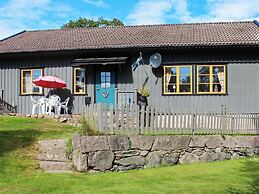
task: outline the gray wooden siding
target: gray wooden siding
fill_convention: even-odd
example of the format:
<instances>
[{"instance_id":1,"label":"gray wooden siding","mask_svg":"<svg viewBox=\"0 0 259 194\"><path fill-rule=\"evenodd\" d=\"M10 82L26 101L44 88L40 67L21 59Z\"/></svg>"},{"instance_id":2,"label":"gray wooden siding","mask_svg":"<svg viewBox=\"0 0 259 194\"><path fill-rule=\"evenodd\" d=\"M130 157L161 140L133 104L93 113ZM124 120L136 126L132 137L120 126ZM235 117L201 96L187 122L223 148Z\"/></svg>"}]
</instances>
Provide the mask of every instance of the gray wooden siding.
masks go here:
<instances>
[{"instance_id":1,"label":"gray wooden siding","mask_svg":"<svg viewBox=\"0 0 259 194\"><path fill-rule=\"evenodd\" d=\"M213 111L217 111L221 109L221 105L226 105L229 111L234 112L259 112L259 106L256 104L259 103L259 79L258 75L259 71L259 58L258 54L251 56L250 62L235 63L230 61L234 58L218 55L216 55L214 59L212 55L202 58L206 54L189 56L181 53L177 56L169 53L165 54L161 53L163 57L163 62L171 62L175 64L183 62L193 64L201 61L205 62L204 58L211 62L224 62L228 63L227 70L227 79L228 77L227 89L228 95L223 96L219 95L198 95L162 96L162 76L157 78L152 71L152 68L148 65L139 66L136 71L132 72L131 64L136 60L137 56L131 57L129 63L116 68L117 74L117 88L120 90L132 90L141 86L146 80L148 88L150 88L151 94L148 100L149 105L159 107L164 110L170 108L177 112L187 112L199 110ZM9 103L17 106L18 113L27 114L31 113L31 101L29 96L20 96L20 68L44 67L44 75L56 75L63 79L67 84L72 93L73 81L73 68L70 62L77 57L66 57L57 55L56 57L35 57L33 58L27 57L17 60L4 60L0 61L0 88L5 90L4 95L4 99ZM87 66L87 95L92 97L92 102L94 102L94 76L96 66ZM73 106L74 104L74 114L80 114L85 106L84 100L86 96L74 96ZM246 56L238 56L241 61L248 61ZM44 94L48 94L48 89L44 89ZM148 63L148 58L144 58L145 63Z\"/></svg>"}]
</instances>

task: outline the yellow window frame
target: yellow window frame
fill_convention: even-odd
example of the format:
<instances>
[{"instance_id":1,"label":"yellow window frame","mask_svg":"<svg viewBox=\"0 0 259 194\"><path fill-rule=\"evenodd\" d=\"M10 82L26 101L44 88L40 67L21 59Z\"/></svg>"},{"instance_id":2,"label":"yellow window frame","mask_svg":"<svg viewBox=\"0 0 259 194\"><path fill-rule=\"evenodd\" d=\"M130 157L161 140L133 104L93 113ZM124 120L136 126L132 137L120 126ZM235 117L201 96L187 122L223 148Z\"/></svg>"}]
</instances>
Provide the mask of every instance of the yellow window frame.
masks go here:
<instances>
[{"instance_id":1,"label":"yellow window frame","mask_svg":"<svg viewBox=\"0 0 259 194\"><path fill-rule=\"evenodd\" d=\"M172 95L177 95L192 94L193 89L192 72L192 65L170 65L162 67L164 68L163 83L163 94L167 95L174 94ZM176 92L166 92L166 68L176 68ZM180 75L180 67L189 67L190 69L190 83L186 84L181 84L180 81L180 76L182 75L188 75L186 74L182 74ZM180 85L190 85L190 92L180 92Z\"/></svg>"},{"instance_id":2,"label":"yellow window frame","mask_svg":"<svg viewBox=\"0 0 259 194\"><path fill-rule=\"evenodd\" d=\"M209 65L205 64L207 65L197 65L197 94L226 94L226 65L222 64L214 65ZM220 92L213 92L213 75L216 75L214 74L213 73L213 67L223 67L224 71L224 91ZM209 84L210 90L209 92L199 92L199 85L203 85L201 84ZM209 83L199 83L199 75L209 75ZM209 70L209 74L199 74L199 67L207 67L211 68Z\"/></svg>"},{"instance_id":3,"label":"yellow window frame","mask_svg":"<svg viewBox=\"0 0 259 194\"><path fill-rule=\"evenodd\" d=\"M41 72L41 77L43 74L43 68L37 68L33 69L22 69L20 75L21 73L20 87L21 95L26 95L35 94L39 95L43 94L43 89L41 89L41 92L33 92L33 75L32 77L33 73L31 73L35 70L40 70ZM31 76L30 85L30 92L23 92L23 90L26 85L23 85L24 72L30 72Z\"/></svg>"},{"instance_id":4,"label":"yellow window frame","mask_svg":"<svg viewBox=\"0 0 259 194\"><path fill-rule=\"evenodd\" d=\"M86 75L84 75L84 90L82 92L78 92L76 91L76 87L78 84L76 82L76 76L77 78L76 73L77 70L80 70L85 67L76 67L74 68L73 79L73 93L78 95L82 95L86 94Z\"/></svg>"}]
</instances>

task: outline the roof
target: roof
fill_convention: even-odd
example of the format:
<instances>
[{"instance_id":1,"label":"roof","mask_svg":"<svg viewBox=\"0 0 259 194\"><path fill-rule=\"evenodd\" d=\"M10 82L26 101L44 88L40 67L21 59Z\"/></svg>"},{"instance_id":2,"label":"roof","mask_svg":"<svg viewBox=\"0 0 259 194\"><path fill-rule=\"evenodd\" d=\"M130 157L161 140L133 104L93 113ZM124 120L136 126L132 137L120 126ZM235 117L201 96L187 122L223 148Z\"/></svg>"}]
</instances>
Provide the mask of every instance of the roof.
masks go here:
<instances>
[{"instance_id":1,"label":"roof","mask_svg":"<svg viewBox=\"0 0 259 194\"><path fill-rule=\"evenodd\" d=\"M229 22L207 23L179 24L155 25L127 26L114 27L92 28L65 29L49 30L26 31L5 39L0 42L0 53L32 52L43 51L78 50L85 49L101 49L124 48L164 47L207 46L225 46L229 45L233 46L244 45L248 45L259 46L259 27L256 22L248 21L246 22Z\"/></svg>"}]
</instances>

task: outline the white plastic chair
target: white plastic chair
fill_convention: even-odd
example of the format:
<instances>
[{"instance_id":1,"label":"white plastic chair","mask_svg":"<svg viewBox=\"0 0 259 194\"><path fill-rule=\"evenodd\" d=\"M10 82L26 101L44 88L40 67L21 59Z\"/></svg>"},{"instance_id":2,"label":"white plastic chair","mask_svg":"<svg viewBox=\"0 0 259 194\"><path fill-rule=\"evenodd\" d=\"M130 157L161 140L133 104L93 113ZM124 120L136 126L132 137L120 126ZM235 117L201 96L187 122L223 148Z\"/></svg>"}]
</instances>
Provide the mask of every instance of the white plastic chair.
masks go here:
<instances>
[{"instance_id":1,"label":"white plastic chair","mask_svg":"<svg viewBox=\"0 0 259 194\"><path fill-rule=\"evenodd\" d=\"M54 113L56 114L60 114L59 108L60 104L60 100L61 100L59 96L55 95L51 95L48 100L47 106L48 108L48 114L52 115L51 114L51 111L54 106Z\"/></svg>"},{"instance_id":2,"label":"white plastic chair","mask_svg":"<svg viewBox=\"0 0 259 194\"><path fill-rule=\"evenodd\" d=\"M69 96L68 98L65 98L67 99L63 102L61 102L59 109L59 114L63 108L64 109L64 113L67 114L68 114L68 105L70 98Z\"/></svg>"},{"instance_id":3,"label":"white plastic chair","mask_svg":"<svg viewBox=\"0 0 259 194\"><path fill-rule=\"evenodd\" d=\"M37 107L39 109L39 113L40 111L41 103L40 105L39 101L36 101L31 95L30 97L32 104L32 115L34 115L36 111Z\"/></svg>"},{"instance_id":4,"label":"white plastic chair","mask_svg":"<svg viewBox=\"0 0 259 194\"><path fill-rule=\"evenodd\" d=\"M38 101L38 102L40 105L40 109L42 114L46 114L47 110L47 108L48 98L44 97L41 97Z\"/></svg>"}]
</instances>

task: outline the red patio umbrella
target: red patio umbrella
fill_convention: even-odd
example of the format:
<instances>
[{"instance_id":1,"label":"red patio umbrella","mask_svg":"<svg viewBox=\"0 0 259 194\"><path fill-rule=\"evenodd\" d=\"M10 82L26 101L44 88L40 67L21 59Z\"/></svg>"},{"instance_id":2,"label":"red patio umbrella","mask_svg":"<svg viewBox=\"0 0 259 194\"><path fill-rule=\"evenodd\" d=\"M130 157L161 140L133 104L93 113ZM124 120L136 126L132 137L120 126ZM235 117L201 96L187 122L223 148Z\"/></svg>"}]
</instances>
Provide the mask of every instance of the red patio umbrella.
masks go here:
<instances>
[{"instance_id":1,"label":"red patio umbrella","mask_svg":"<svg viewBox=\"0 0 259 194\"><path fill-rule=\"evenodd\" d=\"M34 80L33 79L33 83L37 85L38 86L40 86L46 88L62 88L67 87L66 83L64 81L57 77L51 76L42 76L44 77L40 77Z\"/></svg>"}]
</instances>

